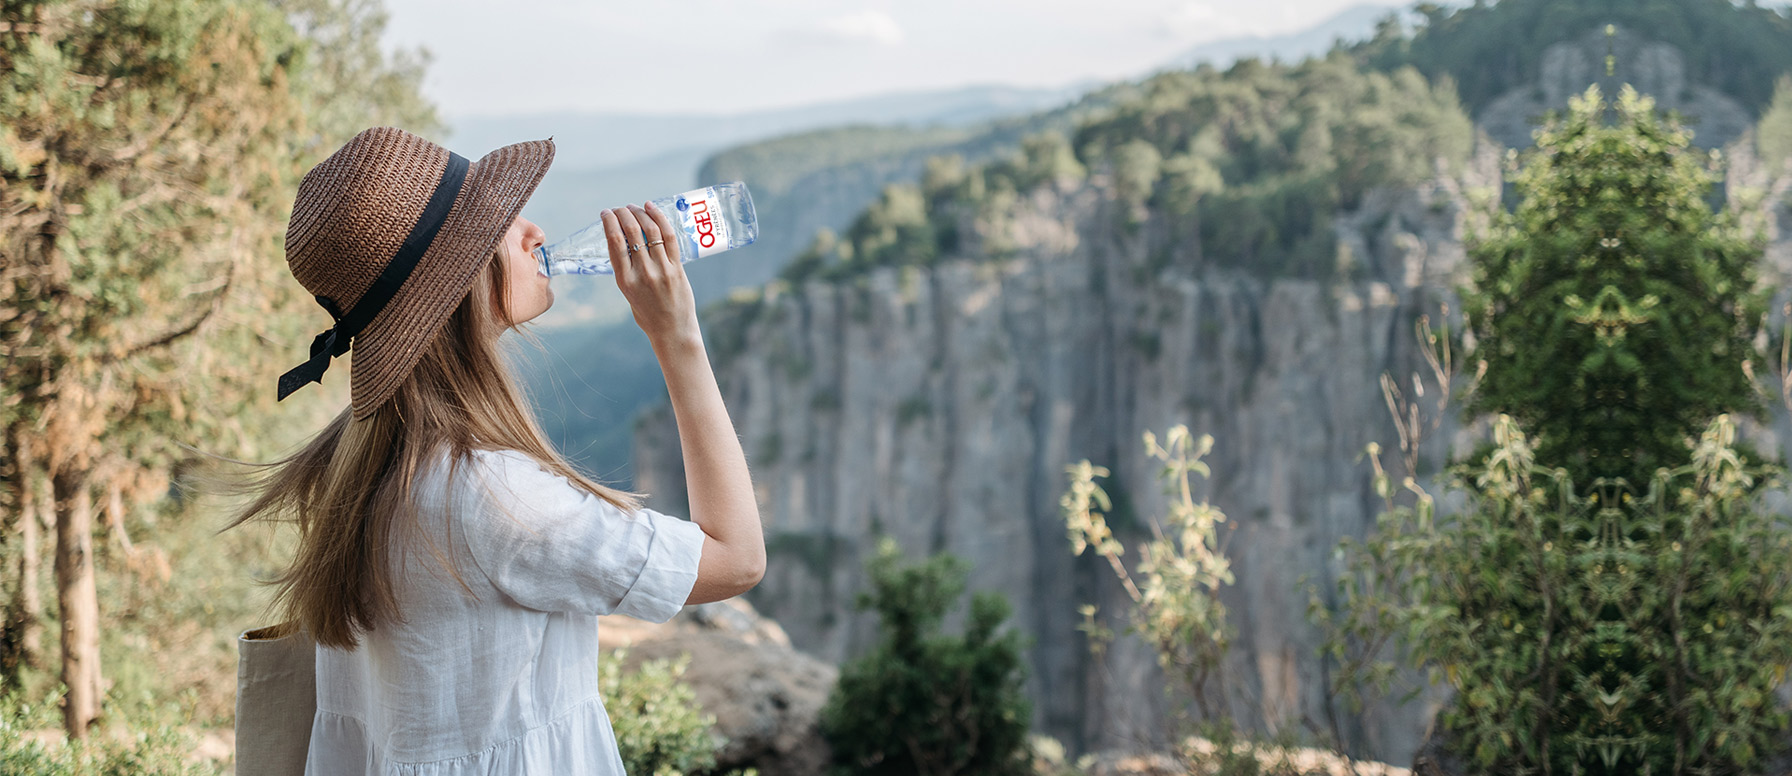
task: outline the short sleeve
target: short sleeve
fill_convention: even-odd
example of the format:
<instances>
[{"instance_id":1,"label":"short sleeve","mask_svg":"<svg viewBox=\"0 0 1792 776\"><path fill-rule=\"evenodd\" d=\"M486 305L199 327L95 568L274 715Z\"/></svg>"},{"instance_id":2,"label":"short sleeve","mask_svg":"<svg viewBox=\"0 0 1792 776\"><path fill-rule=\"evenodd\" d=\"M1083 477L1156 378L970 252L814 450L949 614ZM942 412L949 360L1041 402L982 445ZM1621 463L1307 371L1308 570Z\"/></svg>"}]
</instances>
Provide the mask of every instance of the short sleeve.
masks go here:
<instances>
[{"instance_id":1,"label":"short sleeve","mask_svg":"<svg viewBox=\"0 0 1792 776\"><path fill-rule=\"evenodd\" d=\"M459 521L473 560L499 590L523 606L542 611L566 611L600 615L621 614L652 622L666 622L681 609L695 585L705 532L695 523L646 509L628 512L582 490L517 451L475 451L478 472L487 487L473 502L481 508L459 510Z\"/></svg>"}]
</instances>

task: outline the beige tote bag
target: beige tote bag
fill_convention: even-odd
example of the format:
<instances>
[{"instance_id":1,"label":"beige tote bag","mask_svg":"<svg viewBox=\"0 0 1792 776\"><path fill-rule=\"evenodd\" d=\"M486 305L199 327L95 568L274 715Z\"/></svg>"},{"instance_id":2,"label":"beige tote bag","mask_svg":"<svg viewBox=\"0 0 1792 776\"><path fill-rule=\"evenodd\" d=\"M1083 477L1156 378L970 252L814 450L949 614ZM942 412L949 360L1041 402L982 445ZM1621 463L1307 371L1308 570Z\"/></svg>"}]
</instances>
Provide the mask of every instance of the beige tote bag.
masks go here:
<instances>
[{"instance_id":1,"label":"beige tote bag","mask_svg":"<svg viewBox=\"0 0 1792 776\"><path fill-rule=\"evenodd\" d=\"M238 637L239 664L235 735L235 773L239 776L300 776L304 774L316 704L315 642L291 623L245 631Z\"/></svg>"}]
</instances>

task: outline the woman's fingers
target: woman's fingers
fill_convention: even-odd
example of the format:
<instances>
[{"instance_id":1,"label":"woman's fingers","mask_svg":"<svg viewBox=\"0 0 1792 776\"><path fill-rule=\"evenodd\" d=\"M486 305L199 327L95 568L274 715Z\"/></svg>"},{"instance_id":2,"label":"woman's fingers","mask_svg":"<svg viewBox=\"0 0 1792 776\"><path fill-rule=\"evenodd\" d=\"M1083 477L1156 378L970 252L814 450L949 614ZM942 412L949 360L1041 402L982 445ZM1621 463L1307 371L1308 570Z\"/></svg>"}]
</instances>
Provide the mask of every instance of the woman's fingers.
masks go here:
<instances>
[{"instance_id":1,"label":"woman's fingers","mask_svg":"<svg viewBox=\"0 0 1792 776\"><path fill-rule=\"evenodd\" d=\"M613 211L619 220L627 245L624 249L625 254L631 249L635 249L633 254L629 255L631 265L636 271L636 276L657 277L663 274L660 267L654 261L637 261L644 258L642 246L647 240L643 235L642 227L631 208L618 208Z\"/></svg>"},{"instance_id":2,"label":"woman's fingers","mask_svg":"<svg viewBox=\"0 0 1792 776\"><path fill-rule=\"evenodd\" d=\"M644 244L647 244L647 255L659 262L665 262L667 258L665 242L660 226L642 206L628 205L629 210L636 218L644 234Z\"/></svg>"},{"instance_id":3,"label":"woman's fingers","mask_svg":"<svg viewBox=\"0 0 1792 776\"><path fill-rule=\"evenodd\" d=\"M627 241L618 216L613 210L606 209L600 213L608 244L609 255L614 273L619 279L632 269L633 259L627 252Z\"/></svg>"},{"instance_id":4,"label":"woman's fingers","mask_svg":"<svg viewBox=\"0 0 1792 776\"><path fill-rule=\"evenodd\" d=\"M681 244L676 238L679 233L672 224L668 215L650 202L647 205L647 212L658 226L660 237L666 241L662 247L669 262L674 265L682 265L680 253Z\"/></svg>"},{"instance_id":5,"label":"woman's fingers","mask_svg":"<svg viewBox=\"0 0 1792 776\"><path fill-rule=\"evenodd\" d=\"M660 239L660 231L659 227L642 207L630 204L626 208L635 216L641 230L647 242L652 242Z\"/></svg>"}]
</instances>

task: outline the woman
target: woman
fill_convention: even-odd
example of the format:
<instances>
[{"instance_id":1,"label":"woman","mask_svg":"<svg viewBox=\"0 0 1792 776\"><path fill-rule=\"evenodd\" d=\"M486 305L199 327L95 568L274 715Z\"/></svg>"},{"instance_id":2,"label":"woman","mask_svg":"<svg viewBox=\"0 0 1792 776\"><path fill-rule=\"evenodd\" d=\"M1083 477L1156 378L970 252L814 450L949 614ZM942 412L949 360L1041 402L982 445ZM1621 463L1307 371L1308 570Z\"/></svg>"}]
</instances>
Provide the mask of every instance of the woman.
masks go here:
<instances>
[{"instance_id":1,"label":"woman","mask_svg":"<svg viewBox=\"0 0 1792 776\"><path fill-rule=\"evenodd\" d=\"M294 622L317 639L317 692L307 774L623 774L622 762L598 690L598 615L617 613L663 623L685 605L733 598L756 585L765 571L764 543L745 460L710 369L669 214L631 205L602 213L618 284L661 362L683 445L693 523L641 508L636 495L605 487L576 472L544 437L498 351L496 339L551 307L553 292L531 256L543 232L518 214L555 154L551 139L506 146L473 163L402 129L378 128L362 132L308 173L299 188L285 244L290 270L337 321L312 343L312 359L281 378L278 398L321 377L333 357L351 350L351 405L295 455L262 466L267 474L235 489L257 496L228 525L259 519L295 519L301 535L292 565L275 580L277 620Z\"/></svg>"}]
</instances>

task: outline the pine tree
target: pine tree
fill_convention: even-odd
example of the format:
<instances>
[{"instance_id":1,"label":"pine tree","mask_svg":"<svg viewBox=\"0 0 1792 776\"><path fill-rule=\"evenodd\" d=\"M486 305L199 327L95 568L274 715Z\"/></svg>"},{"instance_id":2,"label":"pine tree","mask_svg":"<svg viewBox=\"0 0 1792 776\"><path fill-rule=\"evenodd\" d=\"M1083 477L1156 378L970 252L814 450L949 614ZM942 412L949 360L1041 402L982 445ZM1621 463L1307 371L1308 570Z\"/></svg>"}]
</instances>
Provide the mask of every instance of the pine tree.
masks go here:
<instances>
[{"instance_id":1,"label":"pine tree","mask_svg":"<svg viewBox=\"0 0 1792 776\"><path fill-rule=\"evenodd\" d=\"M1468 402L1469 414L1506 413L1540 437L1535 456L1541 465L1566 467L1572 480L1588 488L1597 477L1622 478L1635 488L1645 488L1656 468L1686 465L1693 440L1713 417L1726 413L1765 419L1765 407L1751 378L1753 341L1764 317L1768 293L1755 282L1765 238L1745 233L1734 210L1713 214L1704 197L1716 177L1689 148L1690 133L1655 117L1652 100L1626 88L1615 104L1607 104L1594 86L1575 102L1566 116L1542 131L1532 157L1515 181L1523 200L1515 213L1498 213L1490 230L1469 239L1475 287L1458 290L1487 368L1485 378Z\"/></svg>"},{"instance_id":2,"label":"pine tree","mask_svg":"<svg viewBox=\"0 0 1792 776\"><path fill-rule=\"evenodd\" d=\"M82 738L100 713L99 614L95 597L94 496L103 495L111 528L122 537L124 511L162 500L174 472L191 461L182 444L259 456L301 424L261 420L275 416L270 387L321 322L286 274L280 243L294 187L304 167L370 121L402 116L434 129L434 115L416 98L416 63L389 64L377 47L378 29L359 31L357 21L381 21L377 6L321 0L275 5L255 0L100 2L96 0L9 0L0 3L0 343L0 426L6 434L0 489L9 511L28 518L26 506L54 513L66 730ZM16 599L9 612L28 626L36 607ZM33 505L27 495L47 480L52 503ZM299 405L320 409L329 396L322 391ZM35 571L26 552L18 591Z\"/></svg>"},{"instance_id":3,"label":"pine tree","mask_svg":"<svg viewBox=\"0 0 1792 776\"><path fill-rule=\"evenodd\" d=\"M1025 749L1032 708L1024 693L1023 635L1011 630L997 637L996 630L1011 612L1008 602L997 593L974 595L962 638L936 634L944 615L964 591L965 569L963 560L946 554L906 567L894 542L885 537L868 567L872 590L858 596L857 607L879 612L884 640L868 654L843 666L836 687L821 713L821 731L833 749L836 773L932 776L1017 776L1031 771Z\"/></svg>"},{"instance_id":4,"label":"pine tree","mask_svg":"<svg viewBox=\"0 0 1792 776\"><path fill-rule=\"evenodd\" d=\"M1749 773L1780 746L1789 715L1773 696L1792 660L1792 542L1781 519L1752 500L1784 471L1736 443L1732 414L1760 412L1748 361L1765 302L1754 277L1761 239L1742 233L1739 211L1713 216L1703 200L1710 176L1689 152L1686 132L1654 117L1651 101L1625 88L1611 118L1596 86L1546 129L1518 182L1524 199L1515 214L1494 213L1494 229L1468 239L1476 289L1461 291L1486 369L1466 415L1497 412L1492 444L1450 467L1450 484L1469 493L1466 509L1436 516L1428 493L1412 508L1394 505L1392 483L1377 462L1375 488L1388 506L1364 545L1346 544L1352 570L1339 587L1348 602L1332 649L1398 634L1414 634L1407 648L1418 663L1439 670L1456 692L1436 722L1448 746L1484 771L1555 774ZM1388 676L1354 657L1347 676Z\"/></svg>"}]
</instances>

